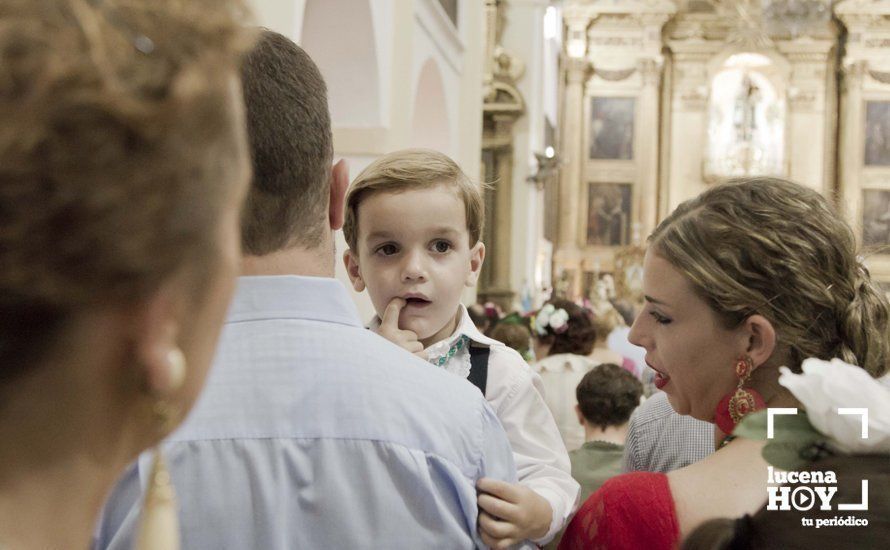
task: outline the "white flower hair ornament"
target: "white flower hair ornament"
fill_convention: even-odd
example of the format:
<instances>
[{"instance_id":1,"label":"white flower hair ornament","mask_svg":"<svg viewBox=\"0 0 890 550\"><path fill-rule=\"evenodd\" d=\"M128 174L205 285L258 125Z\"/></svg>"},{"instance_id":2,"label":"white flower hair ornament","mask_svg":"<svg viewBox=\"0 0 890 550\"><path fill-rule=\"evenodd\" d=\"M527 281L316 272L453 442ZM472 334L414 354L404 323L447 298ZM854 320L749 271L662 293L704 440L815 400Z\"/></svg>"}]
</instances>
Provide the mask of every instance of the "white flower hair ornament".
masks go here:
<instances>
[{"instance_id":1,"label":"white flower hair ornament","mask_svg":"<svg viewBox=\"0 0 890 550\"><path fill-rule=\"evenodd\" d=\"M565 309L562 308L556 309L554 305L549 303L544 305L535 317L534 322L535 331L540 336L546 336L548 332L547 328L550 327L554 333L561 334L568 330L568 324L569 316Z\"/></svg>"},{"instance_id":2,"label":"white flower hair ornament","mask_svg":"<svg viewBox=\"0 0 890 550\"><path fill-rule=\"evenodd\" d=\"M803 374L794 374L786 367L781 367L779 383L788 389L805 407L810 423L830 440L832 447L845 454L890 454L890 390L868 374L864 369L846 363L836 358L829 362L811 357L802 362ZM839 414L839 410L844 408L867 409L866 417L860 414ZM862 438L863 421L867 424L868 438Z\"/></svg>"}]
</instances>

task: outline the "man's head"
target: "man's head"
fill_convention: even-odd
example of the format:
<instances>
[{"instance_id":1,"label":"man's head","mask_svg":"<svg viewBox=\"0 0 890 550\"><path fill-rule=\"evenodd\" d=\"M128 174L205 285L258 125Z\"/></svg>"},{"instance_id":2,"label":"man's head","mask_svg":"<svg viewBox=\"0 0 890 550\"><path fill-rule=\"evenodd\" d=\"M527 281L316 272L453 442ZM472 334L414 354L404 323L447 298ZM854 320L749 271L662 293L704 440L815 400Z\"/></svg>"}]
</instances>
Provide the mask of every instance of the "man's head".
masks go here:
<instances>
[{"instance_id":1,"label":"man's head","mask_svg":"<svg viewBox=\"0 0 890 550\"><path fill-rule=\"evenodd\" d=\"M622 426L628 422L632 413L639 404L642 393L642 383L631 374L615 364L607 363L598 366L587 373L576 388L576 396L578 404L576 410L580 422L594 428L604 429Z\"/></svg>"},{"instance_id":2,"label":"man's head","mask_svg":"<svg viewBox=\"0 0 890 550\"><path fill-rule=\"evenodd\" d=\"M463 288L475 286L484 257L484 246L480 241L484 220L484 205L480 189L445 155L431 150L405 150L383 156L365 169L356 179L347 196L344 231L349 248L343 259L355 290L360 292L366 288L379 316L394 298L404 298L407 303L399 318L399 328L415 331L425 346L447 336L456 326L456 314Z\"/></svg>"},{"instance_id":3,"label":"man's head","mask_svg":"<svg viewBox=\"0 0 890 550\"><path fill-rule=\"evenodd\" d=\"M338 181L345 183L345 165L331 166L333 152L331 126L324 80L315 64L303 50L286 37L264 29L257 44L244 60L241 69L247 114L247 124L253 163L253 182L243 211L242 232L243 249L246 255L263 256L294 247L313 249L321 246L330 236L331 230L339 228L341 216L336 194Z\"/></svg>"}]
</instances>

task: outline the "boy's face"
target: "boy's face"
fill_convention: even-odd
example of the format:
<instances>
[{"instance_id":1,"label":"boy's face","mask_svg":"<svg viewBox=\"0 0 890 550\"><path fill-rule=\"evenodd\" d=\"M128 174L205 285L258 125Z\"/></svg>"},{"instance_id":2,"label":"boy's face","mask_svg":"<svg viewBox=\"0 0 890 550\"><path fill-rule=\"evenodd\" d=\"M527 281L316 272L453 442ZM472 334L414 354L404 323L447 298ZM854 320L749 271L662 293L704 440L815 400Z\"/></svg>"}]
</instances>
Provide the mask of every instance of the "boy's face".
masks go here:
<instances>
[{"instance_id":1,"label":"boy's face","mask_svg":"<svg viewBox=\"0 0 890 550\"><path fill-rule=\"evenodd\" d=\"M463 288L475 286L484 256L484 245L480 242L470 248L464 204L454 189L441 184L433 188L373 194L358 206L357 251L349 250L346 256L347 269L356 291L366 288L376 311L381 317L388 304L395 298L404 298L408 304L400 312L399 325L401 329L414 331L425 347L448 336L456 327L456 315Z\"/></svg>"}]
</instances>

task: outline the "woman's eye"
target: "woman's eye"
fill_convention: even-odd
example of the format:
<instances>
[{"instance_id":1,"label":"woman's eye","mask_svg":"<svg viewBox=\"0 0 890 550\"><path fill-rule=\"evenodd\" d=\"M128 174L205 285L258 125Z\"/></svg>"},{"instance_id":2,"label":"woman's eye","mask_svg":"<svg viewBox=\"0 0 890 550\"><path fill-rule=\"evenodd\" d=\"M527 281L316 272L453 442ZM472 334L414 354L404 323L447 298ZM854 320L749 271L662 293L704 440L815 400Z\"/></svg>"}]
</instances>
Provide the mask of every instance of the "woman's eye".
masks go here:
<instances>
[{"instance_id":1,"label":"woman's eye","mask_svg":"<svg viewBox=\"0 0 890 550\"><path fill-rule=\"evenodd\" d=\"M672 320L661 314L656 311L651 311L650 314L655 320L659 324L669 324Z\"/></svg>"},{"instance_id":2,"label":"woman's eye","mask_svg":"<svg viewBox=\"0 0 890 550\"><path fill-rule=\"evenodd\" d=\"M398 250L396 246L392 244L384 244L376 249L377 253L387 256L395 254Z\"/></svg>"},{"instance_id":3,"label":"woman's eye","mask_svg":"<svg viewBox=\"0 0 890 550\"><path fill-rule=\"evenodd\" d=\"M438 240L433 243L433 248L436 252L441 253L445 253L452 249L452 245L448 241Z\"/></svg>"}]
</instances>

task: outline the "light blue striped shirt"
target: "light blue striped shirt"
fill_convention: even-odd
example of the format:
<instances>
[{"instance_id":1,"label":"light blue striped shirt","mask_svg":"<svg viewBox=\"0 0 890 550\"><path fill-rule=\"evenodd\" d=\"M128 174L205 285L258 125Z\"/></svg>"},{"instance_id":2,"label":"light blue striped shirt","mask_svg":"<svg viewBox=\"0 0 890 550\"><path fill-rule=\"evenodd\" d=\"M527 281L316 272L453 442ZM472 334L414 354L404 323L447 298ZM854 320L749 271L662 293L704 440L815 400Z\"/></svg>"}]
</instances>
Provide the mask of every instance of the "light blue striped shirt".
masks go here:
<instances>
[{"instance_id":1,"label":"light blue striped shirt","mask_svg":"<svg viewBox=\"0 0 890 550\"><path fill-rule=\"evenodd\" d=\"M205 389L189 419L168 441L164 449L179 499L183 549L232 549L463 548L483 547L477 531L476 481L483 476L516 482L515 468L507 437L481 393L467 381L436 368L363 328L346 290L334 279L285 276L241 278L220 342L216 361ZM97 532L97 548L130 549L138 515L139 501L148 477L150 457L145 454L129 469L110 497Z\"/></svg>"}]
</instances>

